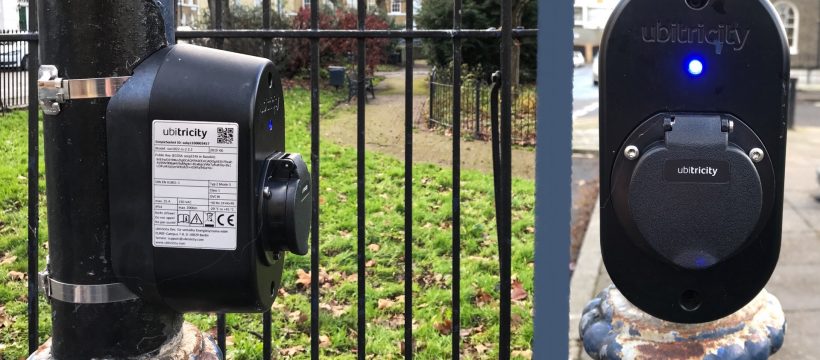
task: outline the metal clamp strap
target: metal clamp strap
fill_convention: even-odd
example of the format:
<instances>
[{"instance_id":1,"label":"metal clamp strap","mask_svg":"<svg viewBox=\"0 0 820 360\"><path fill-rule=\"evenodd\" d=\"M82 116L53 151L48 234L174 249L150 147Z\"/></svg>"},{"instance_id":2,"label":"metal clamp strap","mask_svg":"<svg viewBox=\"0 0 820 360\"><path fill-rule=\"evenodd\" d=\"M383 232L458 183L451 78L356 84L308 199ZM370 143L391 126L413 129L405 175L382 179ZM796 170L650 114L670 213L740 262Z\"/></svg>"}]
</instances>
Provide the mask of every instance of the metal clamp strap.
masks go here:
<instances>
[{"instance_id":1,"label":"metal clamp strap","mask_svg":"<svg viewBox=\"0 0 820 360\"><path fill-rule=\"evenodd\" d=\"M61 111L59 103L64 103L68 100L100 98L110 98L119 90L130 77L128 76L97 78L79 79L63 79L58 77L58 69L53 65L41 65L38 71L38 97L39 103L44 113L48 115L57 115Z\"/></svg>"},{"instance_id":2,"label":"metal clamp strap","mask_svg":"<svg viewBox=\"0 0 820 360\"><path fill-rule=\"evenodd\" d=\"M39 273L39 278L40 286L47 299L55 299L63 302L81 304L98 304L118 302L138 299L139 297L132 292L122 283L84 285L68 284L60 282L49 277L48 272L43 272Z\"/></svg>"}]
</instances>

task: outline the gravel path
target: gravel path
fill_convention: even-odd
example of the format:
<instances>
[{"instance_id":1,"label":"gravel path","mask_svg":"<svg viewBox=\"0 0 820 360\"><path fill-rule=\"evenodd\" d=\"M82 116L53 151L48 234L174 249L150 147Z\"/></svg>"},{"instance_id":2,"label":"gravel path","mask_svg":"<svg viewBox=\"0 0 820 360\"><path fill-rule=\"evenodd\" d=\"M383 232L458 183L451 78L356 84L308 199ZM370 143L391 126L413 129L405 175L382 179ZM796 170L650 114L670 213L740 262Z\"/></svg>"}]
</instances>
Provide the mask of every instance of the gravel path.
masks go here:
<instances>
[{"instance_id":1,"label":"gravel path","mask_svg":"<svg viewBox=\"0 0 820 360\"><path fill-rule=\"evenodd\" d=\"M386 154L404 160L404 114L405 108L404 85L404 71L381 73L376 74L386 78L375 87L376 99L368 98L365 113L366 128L365 135L366 149ZM453 141L452 137L439 131L417 128L414 133L413 144L414 162L431 163L443 166L452 166L452 151ZM356 100L354 99L348 104L339 105L331 118L323 119L322 134L325 138L346 146L356 146ZM462 168L475 170L492 174L492 151L490 142L461 140L461 160ZM528 149L514 149L512 156L512 171L514 176L534 180L535 152ZM413 98L414 120L419 123L421 111L425 106L428 95L424 93L416 93ZM417 68L414 74L417 84L424 81L429 71L425 68ZM426 84L415 88L426 88Z\"/></svg>"}]
</instances>

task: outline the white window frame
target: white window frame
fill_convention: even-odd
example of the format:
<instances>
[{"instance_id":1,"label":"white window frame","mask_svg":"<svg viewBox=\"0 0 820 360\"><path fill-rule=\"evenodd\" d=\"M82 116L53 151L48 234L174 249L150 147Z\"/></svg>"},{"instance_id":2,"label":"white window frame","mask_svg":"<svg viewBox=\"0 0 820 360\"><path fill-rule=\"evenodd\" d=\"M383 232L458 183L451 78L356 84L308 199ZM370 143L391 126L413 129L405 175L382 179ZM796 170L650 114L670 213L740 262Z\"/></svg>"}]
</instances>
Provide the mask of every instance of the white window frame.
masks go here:
<instances>
[{"instance_id":1,"label":"white window frame","mask_svg":"<svg viewBox=\"0 0 820 360\"><path fill-rule=\"evenodd\" d=\"M303 0L302 2L302 6L305 8L310 7L311 5L312 0Z\"/></svg>"},{"instance_id":2,"label":"white window frame","mask_svg":"<svg viewBox=\"0 0 820 360\"><path fill-rule=\"evenodd\" d=\"M792 3L788 1L778 1L773 4L776 10L782 27L786 36L789 46L790 54L795 55L799 53L799 49L798 45L799 41L799 26L800 16L798 8ZM791 24L787 23L787 19L783 17L788 15L792 15ZM789 36L789 31L791 31L791 39ZM791 14L788 14L789 10Z\"/></svg>"},{"instance_id":3,"label":"white window frame","mask_svg":"<svg viewBox=\"0 0 820 360\"><path fill-rule=\"evenodd\" d=\"M403 0L391 0L390 9L389 15L400 15L405 13L403 12L402 11L402 4ZM395 10L396 5L398 5L398 11Z\"/></svg>"}]
</instances>

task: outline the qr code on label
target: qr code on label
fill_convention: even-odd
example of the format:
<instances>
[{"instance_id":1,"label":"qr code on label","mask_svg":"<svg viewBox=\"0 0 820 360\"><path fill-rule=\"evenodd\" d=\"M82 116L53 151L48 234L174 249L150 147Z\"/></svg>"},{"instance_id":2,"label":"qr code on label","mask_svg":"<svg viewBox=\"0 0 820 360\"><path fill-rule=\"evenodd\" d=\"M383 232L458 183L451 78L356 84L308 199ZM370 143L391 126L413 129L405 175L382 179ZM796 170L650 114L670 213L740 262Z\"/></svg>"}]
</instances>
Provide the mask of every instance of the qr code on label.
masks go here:
<instances>
[{"instance_id":1,"label":"qr code on label","mask_svg":"<svg viewBox=\"0 0 820 360\"><path fill-rule=\"evenodd\" d=\"M217 144L233 144L234 136L234 128L227 128L217 127Z\"/></svg>"}]
</instances>

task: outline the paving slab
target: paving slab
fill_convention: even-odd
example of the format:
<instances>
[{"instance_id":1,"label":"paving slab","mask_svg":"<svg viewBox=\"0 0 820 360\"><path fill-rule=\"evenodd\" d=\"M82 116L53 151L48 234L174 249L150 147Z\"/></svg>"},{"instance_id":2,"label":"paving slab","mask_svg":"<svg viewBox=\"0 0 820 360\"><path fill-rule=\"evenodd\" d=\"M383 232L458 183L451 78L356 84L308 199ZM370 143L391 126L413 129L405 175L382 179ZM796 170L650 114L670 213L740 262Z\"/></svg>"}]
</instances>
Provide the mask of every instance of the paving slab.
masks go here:
<instances>
[{"instance_id":1,"label":"paving slab","mask_svg":"<svg viewBox=\"0 0 820 360\"><path fill-rule=\"evenodd\" d=\"M786 311L787 329L784 344L780 351L770 358L773 360L820 360L820 353L817 347L820 336L820 311Z\"/></svg>"}]
</instances>

